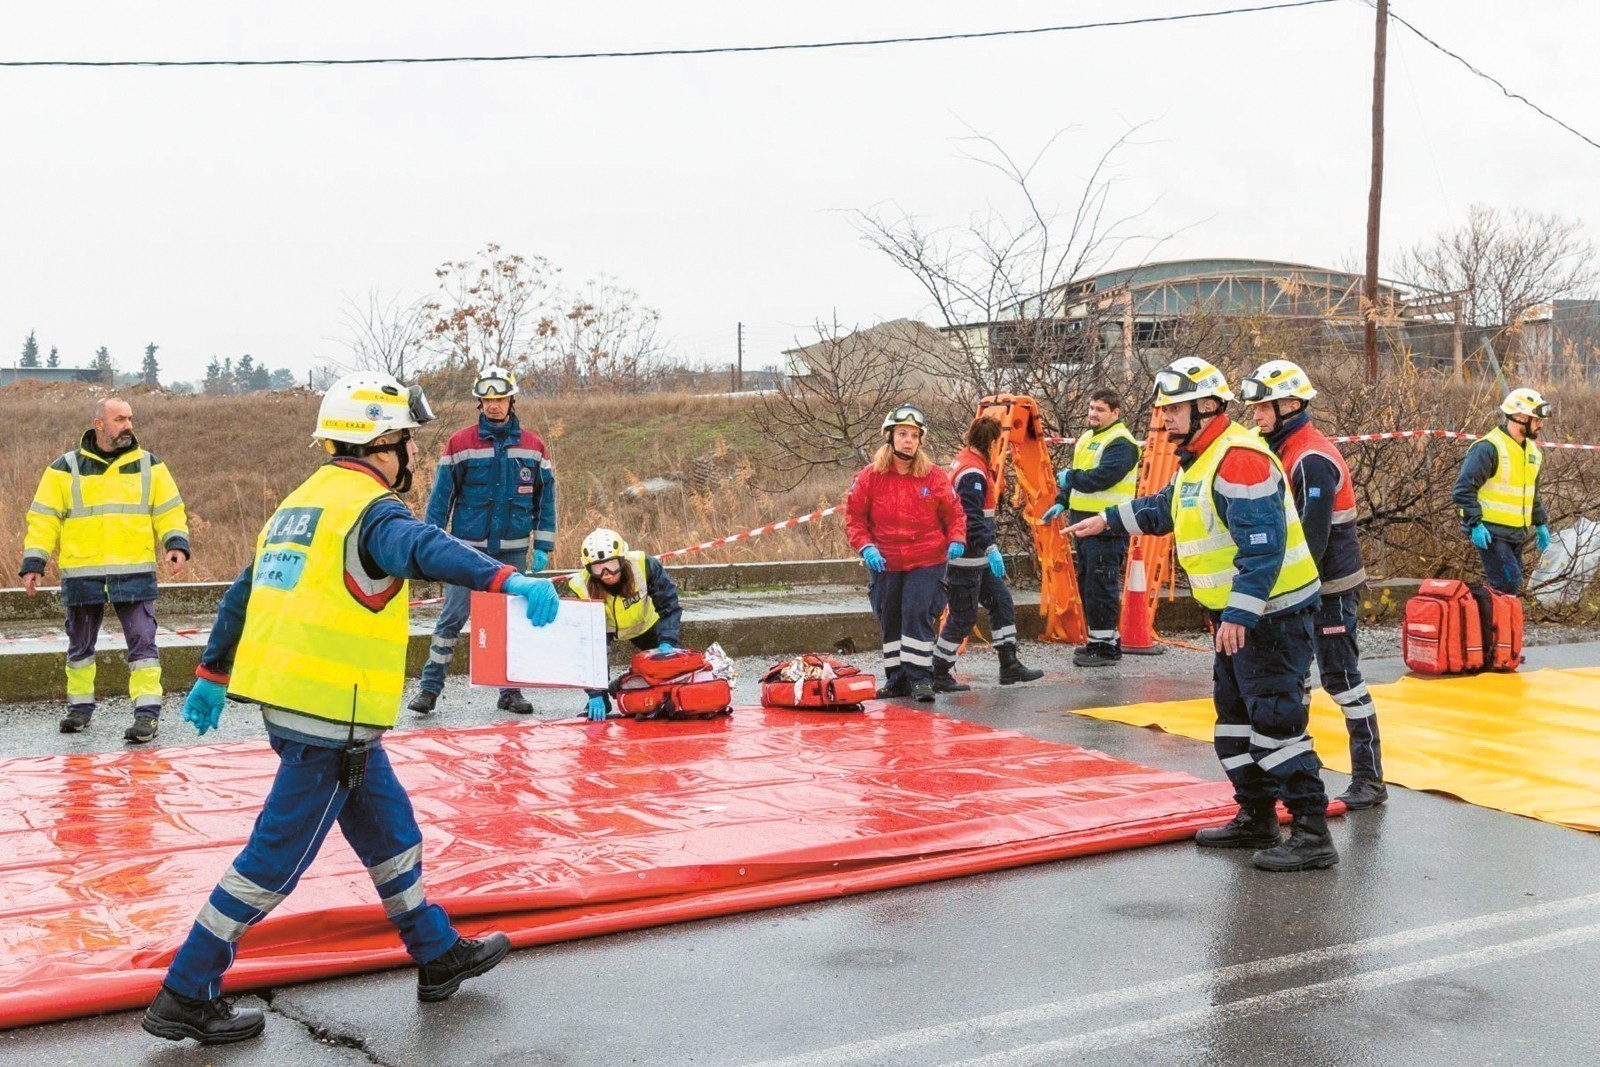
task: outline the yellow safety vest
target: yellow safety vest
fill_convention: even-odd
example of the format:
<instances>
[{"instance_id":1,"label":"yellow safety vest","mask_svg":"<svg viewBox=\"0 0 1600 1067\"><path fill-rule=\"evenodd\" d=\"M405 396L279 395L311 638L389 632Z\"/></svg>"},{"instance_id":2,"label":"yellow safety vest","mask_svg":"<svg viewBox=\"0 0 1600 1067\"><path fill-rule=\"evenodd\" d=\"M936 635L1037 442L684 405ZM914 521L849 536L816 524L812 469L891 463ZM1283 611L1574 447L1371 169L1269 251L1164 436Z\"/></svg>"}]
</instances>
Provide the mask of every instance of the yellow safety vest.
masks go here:
<instances>
[{"instance_id":1,"label":"yellow safety vest","mask_svg":"<svg viewBox=\"0 0 1600 1067\"><path fill-rule=\"evenodd\" d=\"M1263 454L1282 475L1281 465L1263 440L1233 423L1186 469L1181 469L1174 484L1172 503L1176 555L1188 576L1194 598L1206 608L1219 612L1230 605L1238 546L1216 510L1212 492L1215 475L1228 451L1239 447ZM1232 605L1265 615L1304 600L1320 586L1317 567L1309 552L1290 490L1285 482L1283 496L1287 538L1283 564L1266 602L1237 602Z\"/></svg>"},{"instance_id":2,"label":"yellow safety vest","mask_svg":"<svg viewBox=\"0 0 1600 1067\"><path fill-rule=\"evenodd\" d=\"M1495 473L1477 492L1483 522L1518 529L1532 527L1533 506L1542 462L1542 452L1532 439L1520 446L1502 427L1496 427L1482 438L1494 444L1498 459Z\"/></svg>"},{"instance_id":3,"label":"yellow safety vest","mask_svg":"<svg viewBox=\"0 0 1600 1067\"><path fill-rule=\"evenodd\" d=\"M229 687L229 696L338 723L386 729L395 726L404 683L409 629L407 582L397 578L371 580L361 571L356 544L361 518L370 505L392 493L370 473L331 463L321 467L281 503L258 537L250 595Z\"/></svg>"},{"instance_id":4,"label":"yellow safety vest","mask_svg":"<svg viewBox=\"0 0 1600 1067\"><path fill-rule=\"evenodd\" d=\"M59 543L58 566L63 579L155 573L158 539L163 547L188 535L184 506L167 465L137 446L107 462L81 445L55 460L45 471L29 509L23 556L46 560Z\"/></svg>"},{"instance_id":5,"label":"yellow safety vest","mask_svg":"<svg viewBox=\"0 0 1600 1067\"><path fill-rule=\"evenodd\" d=\"M1137 461L1120 482L1105 490L1093 493L1073 489L1069 505L1073 511L1098 514L1118 505L1132 501L1136 496L1139 465ZM1089 471L1098 466L1105 446L1115 440L1124 439L1133 444L1138 456L1139 443L1120 420L1108 428L1100 431L1086 430L1075 443L1071 469L1078 471Z\"/></svg>"},{"instance_id":6,"label":"yellow safety vest","mask_svg":"<svg viewBox=\"0 0 1600 1067\"><path fill-rule=\"evenodd\" d=\"M628 552L623 558L624 565L631 571L635 595L628 599L603 593L607 630L619 639L630 639L646 632L659 621L660 616L647 590L646 555L642 552ZM581 571L567 579L569 588L579 599L593 599L590 595L589 577L586 571ZM604 588L596 581L593 586L599 591Z\"/></svg>"}]
</instances>

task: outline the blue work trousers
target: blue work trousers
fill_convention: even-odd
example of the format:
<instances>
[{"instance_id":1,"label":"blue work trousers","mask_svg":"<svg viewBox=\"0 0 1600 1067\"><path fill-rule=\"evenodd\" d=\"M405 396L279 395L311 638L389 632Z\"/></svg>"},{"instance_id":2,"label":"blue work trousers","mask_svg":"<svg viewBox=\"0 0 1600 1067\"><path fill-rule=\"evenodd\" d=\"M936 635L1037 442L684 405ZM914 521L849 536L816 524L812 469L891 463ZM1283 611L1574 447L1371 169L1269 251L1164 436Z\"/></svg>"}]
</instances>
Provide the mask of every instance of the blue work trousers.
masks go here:
<instances>
[{"instance_id":1,"label":"blue work trousers","mask_svg":"<svg viewBox=\"0 0 1600 1067\"><path fill-rule=\"evenodd\" d=\"M1095 536L1076 539L1073 543L1075 573L1086 623L1088 642L1120 649L1119 629L1124 571L1129 542L1127 537Z\"/></svg>"},{"instance_id":2,"label":"blue work trousers","mask_svg":"<svg viewBox=\"0 0 1600 1067\"><path fill-rule=\"evenodd\" d=\"M1328 798L1320 776L1321 765L1307 731L1308 719L1303 687L1313 656L1313 608L1263 618L1248 632L1243 648L1233 655L1214 655L1214 700L1217 717L1214 748L1234 788L1236 801L1243 807L1257 807L1281 798L1292 815L1325 815ZM1220 613L1211 613L1213 628L1220 624Z\"/></svg>"},{"instance_id":3,"label":"blue work trousers","mask_svg":"<svg viewBox=\"0 0 1600 1067\"><path fill-rule=\"evenodd\" d=\"M1342 709L1349 738L1353 778L1382 780L1380 739L1374 704L1360 669L1357 634L1358 622L1359 590L1350 590L1342 593L1324 596L1315 617L1315 652L1322 687ZM1310 695L1308 686L1305 693L1308 706Z\"/></svg>"},{"instance_id":4,"label":"blue work trousers","mask_svg":"<svg viewBox=\"0 0 1600 1067\"><path fill-rule=\"evenodd\" d=\"M1523 554L1526 542L1517 542L1500 537L1493 536L1487 549L1477 549L1484 568L1487 585L1500 592L1511 595L1521 595L1524 577Z\"/></svg>"},{"instance_id":5,"label":"blue work trousers","mask_svg":"<svg viewBox=\"0 0 1600 1067\"><path fill-rule=\"evenodd\" d=\"M887 686L908 688L921 684L932 684L933 651L939 617L946 605L945 581L946 567L943 563L907 571L888 571L870 576L869 602L880 624L884 668Z\"/></svg>"},{"instance_id":6,"label":"blue work trousers","mask_svg":"<svg viewBox=\"0 0 1600 1067\"><path fill-rule=\"evenodd\" d=\"M980 605L988 614L991 642L997 648L1017 645L1014 602L1004 579L993 574L986 563L980 567L948 567L948 611L934 651L934 659L948 667L954 664L961 644L972 632Z\"/></svg>"},{"instance_id":7,"label":"blue work trousers","mask_svg":"<svg viewBox=\"0 0 1600 1067\"><path fill-rule=\"evenodd\" d=\"M238 939L286 898L315 858L335 821L369 873L388 916L398 928L408 953L420 963L432 962L453 946L458 937L442 907L427 902L422 881L421 836L409 798L396 776L380 740L370 745L364 782L353 791L340 785L340 750L270 737L280 760L279 770L247 842L211 893L169 969L164 984L176 994L208 1000L220 995L222 977L233 961Z\"/></svg>"},{"instance_id":8,"label":"blue work trousers","mask_svg":"<svg viewBox=\"0 0 1600 1067\"><path fill-rule=\"evenodd\" d=\"M472 590L466 587L451 585L446 588L444 603L431 640L429 656L421 674L420 689L436 694L442 693L446 676L460 634L470 615L470 598ZM516 568L519 573L526 570L528 550L524 548L503 551L494 557L502 563ZM501 689L502 694L521 692L514 688Z\"/></svg>"}]
</instances>

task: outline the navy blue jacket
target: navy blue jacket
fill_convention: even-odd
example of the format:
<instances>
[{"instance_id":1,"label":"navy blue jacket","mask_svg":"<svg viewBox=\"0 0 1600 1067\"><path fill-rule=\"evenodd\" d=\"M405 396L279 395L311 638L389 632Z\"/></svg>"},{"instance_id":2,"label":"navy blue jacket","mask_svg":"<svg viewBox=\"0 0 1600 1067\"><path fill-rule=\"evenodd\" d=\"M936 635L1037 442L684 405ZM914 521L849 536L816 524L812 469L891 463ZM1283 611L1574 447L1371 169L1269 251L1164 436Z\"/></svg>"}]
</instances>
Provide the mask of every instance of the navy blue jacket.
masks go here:
<instances>
[{"instance_id":1,"label":"navy blue jacket","mask_svg":"<svg viewBox=\"0 0 1600 1067\"><path fill-rule=\"evenodd\" d=\"M1058 489L1056 502L1067 508L1069 523L1080 521L1094 513L1071 508L1070 498L1074 490L1090 493L1101 492L1119 483L1139 463L1139 450L1132 442L1118 437L1104 446L1098 464L1090 470L1067 469L1063 472L1065 484Z\"/></svg>"},{"instance_id":2,"label":"navy blue jacket","mask_svg":"<svg viewBox=\"0 0 1600 1067\"><path fill-rule=\"evenodd\" d=\"M1482 512L1477 496L1478 490L1496 473L1498 465L1498 453L1493 443L1486 440L1478 440L1471 445L1464 460L1452 494L1463 532L1469 533L1473 527L1482 521ZM1525 529L1485 523L1492 536L1520 545L1526 541L1529 531ZM1532 523L1534 527L1547 524L1548 520L1536 482L1532 512Z\"/></svg>"},{"instance_id":3,"label":"navy blue jacket","mask_svg":"<svg viewBox=\"0 0 1600 1067\"><path fill-rule=\"evenodd\" d=\"M1325 596L1355 588L1366 581L1355 522L1346 522L1335 526L1333 520L1340 477L1339 469L1329 458L1307 450L1287 473L1309 552L1324 583ZM1310 414L1303 411L1279 422L1278 429L1264 437L1274 452L1282 457L1289 439L1310 422Z\"/></svg>"},{"instance_id":4,"label":"navy blue jacket","mask_svg":"<svg viewBox=\"0 0 1600 1067\"><path fill-rule=\"evenodd\" d=\"M460 430L450 438L441 457L426 511L427 523L447 530L468 544L496 554L532 547L550 554L554 550L556 530L556 499L553 472L546 446L538 435L522 429L514 413L505 423L497 426L481 415L477 424Z\"/></svg>"}]
</instances>

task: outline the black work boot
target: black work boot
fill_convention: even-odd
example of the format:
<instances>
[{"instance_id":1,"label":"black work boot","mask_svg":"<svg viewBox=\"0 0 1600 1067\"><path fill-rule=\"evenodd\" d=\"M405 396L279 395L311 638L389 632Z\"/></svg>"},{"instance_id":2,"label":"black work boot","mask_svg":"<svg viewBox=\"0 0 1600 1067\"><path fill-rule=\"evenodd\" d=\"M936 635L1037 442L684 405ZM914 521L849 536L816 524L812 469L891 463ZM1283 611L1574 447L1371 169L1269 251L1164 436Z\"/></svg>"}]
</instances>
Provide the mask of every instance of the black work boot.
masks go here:
<instances>
[{"instance_id":1,"label":"black work boot","mask_svg":"<svg viewBox=\"0 0 1600 1067\"><path fill-rule=\"evenodd\" d=\"M466 979L480 976L495 967L511 949L510 940L504 933L494 932L481 939L459 938L455 945L430 963L419 965L417 994L419 1001L432 1002L445 1000L454 994Z\"/></svg>"},{"instance_id":2,"label":"black work boot","mask_svg":"<svg viewBox=\"0 0 1600 1067\"><path fill-rule=\"evenodd\" d=\"M1195 840L1198 845L1216 848L1240 848L1263 849L1276 845L1279 840L1279 823L1275 803L1262 806L1241 807L1230 822L1220 827L1203 828L1196 833Z\"/></svg>"},{"instance_id":3,"label":"black work boot","mask_svg":"<svg viewBox=\"0 0 1600 1067\"><path fill-rule=\"evenodd\" d=\"M936 691L934 686L930 683L916 683L912 688L911 695L916 702L923 703L934 703Z\"/></svg>"},{"instance_id":4,"label":"black work boot","mask_svg":"<svg viewBox=\"0 0 1600 1067\"><path fill-rule=\"evenodd\" d=\"M1351 784L1337 799L1343 802L1348 810L1354 811L1369 808L1383 804L1387 799L1387 789L1385 783L1378 779L1366 778L1356 778Z\"/></svg>"},{"instance_id":5,"label":"black work boot","mask_svg":"<svg viewBox=\"0 0 1600 1067\"><path fill-rule=\"evenodd\" d=\"M1276 872L1290 872L1333 867L1340 860L1331 838L1325 816L1295 815L1292 821L1290 836L1272 847L1256 852L1252 858L1253 865L1262 870Z\"/></svg>"},{"instance_id":6,"label":"black work boot","mask_svg":"<svg viewBox=\"0 0 1600 1067\"><path fill-rule=\"evenodd\" d=\"M1043 677L1044 671L1037 669L1030 669L1020 662L1016 646L1007 644L997 647L997 653L1000 661L999 682L1002 686L1023 682L1035 681Z\"/></svg>"},{"instance_id":7,"label":"black work boot","mask_svg":"<svg viewBox=\"0 0 1600 1067\"><path fill-rule=\"evenodd\" d=\"M530 714L534 710L531 704L527 701L519 690L503 691L498 698L497 705L498 710L509 711L519 714Z\"/></svg>"},{"instance_id":8,"label":"black work boot","mask_svg":"<svg viewBox=\"0 0 1600 1067\"><path fill-rule=\"evenodd\" d=\"M883 686L879 687L875 694L878 699L890 699L907 697L911 695L910 685L902 676L899 680L887 683Z\"/></svg>"},{"instance_id":9,"label":"black work boot","mask_svg":"<svg viewBox=\"0 0 1600 1067\"><path fill-rule=\"evenodd\" d=\"M1104 642L1089 642L1085 647L1074 652L1073 662L1076 667L1097 667L1114 665L1120 661L1121 653L1117 647Z\"/></svg>"},{"instance_id":10,"label":"black work boot","mask_svg":"<svg viewBox=\"0 0 1600 1067\"><path fill-rule=\"evenodd\" d=\"M124 740L130 743L145 743L154 739L158 732L158 716L147 714L136 714L133 724L125 730Z\"/></svg>"},{"instance_id":11,"label":"black work boot","mask_svg":"<svg viewBox=\"0 0 1600 1067\"><path fill-rule=\"evenodd\" d=\"M69 708L64 717L60 720L59 729L61 733L77 733L88 727L92 719L93 710L79 707Z\"/></svg>"},{"instance_id":12,"label":"black work boot","mask_svg":"<svg viewBox=\"0 0 1600 1067\"><path fill-rule=\"evenodd\" d=\"M264 1013L256 1009L236 1009L231 999L200 1000L179 995L163 986L143 1017L142 1028L152 1035L174 1041L190 1038L204 1044L222 1044L246 1040L260 1035L264 1028Z\"/></svg>"},{"instance_id":13,"label":"black work boot","mask_svg":"<svg viewBox=\"0 0 1600 1067\"><path fill-rule=\"evenodd\" d=\"M427 690L419 690L407 706L409 710L419 714L429 714L433 712L438 698L438 694Z\"/></svg>"},{"instance_id":14,"label":"black work boot","mask_svg":"<svg viewBox=\"0 0 1600 1067\"><path fill-rule=\"evenodd\" d=\"M951 675L952 664L937 659L934 664L932 687L936 693L966 692L971 690L971 686L957 681Z\"/></svg>"}]
</instances>

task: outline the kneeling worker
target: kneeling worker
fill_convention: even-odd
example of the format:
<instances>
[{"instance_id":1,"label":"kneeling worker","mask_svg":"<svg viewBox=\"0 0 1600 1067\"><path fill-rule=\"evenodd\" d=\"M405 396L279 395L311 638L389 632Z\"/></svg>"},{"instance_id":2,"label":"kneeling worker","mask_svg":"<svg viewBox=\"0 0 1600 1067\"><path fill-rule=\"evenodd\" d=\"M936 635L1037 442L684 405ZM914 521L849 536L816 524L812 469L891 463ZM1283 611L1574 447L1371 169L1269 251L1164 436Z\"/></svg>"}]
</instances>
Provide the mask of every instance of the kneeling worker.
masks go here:
<instances>
[{"instance_id":1,"label":"kneeling worker","mask_svg":"<svg viewBox=\"0 0 1600 1067\"><path fill-rule=\"evenodd\" d=\"M971 687L955 680L951 674L961 643L973 629L980 604L988 612L991 638L999 660L999 682L1002 686L1042 679L1043 671L1026 667L1019 659L1014 602L1005 582L1004 560L996 540L997 483L994 470L994 455L1003 429L997 420L980 416L969 427L964 448L951 465L950 480L966 518L965 554L948 562L948 614L934 649L932 685L935 692L967 692Z\"/></svg>"},{"instance_id":2,"label":"kneeling worker","mask_svg":"<svg viewBox=\"0 0 1600 1067\"><path fill-rule=\"evenodd\" d=\"M666 651L679 646L682 614L677 587L658 558L631 549L616 531L599 527L585 538L580 549L584 569L568 578L568 593L578 599L604 601L608 643L620 639L630 640L640 650ZM608 708L604 693L590 691L587 712L590 720L605 720Z\"/></svg>"},{"instance_id":3,"label":"kneeling worker","mask_svg":"<svg viewBox=\"0 0 1600 1067\"><path fill-rule=\"evenodd\" d=\"M1199 830L1196 843L1207 847L1254 848L1254 866L1274 872L1331 867L1339 861L1325 818L1328 800L1308 729L1303 684L1313 656L1312 617L1319 599L1320 581L1281 468L1265 442L1231 421L1224 411L1234 397L1219 369L1192 356L1172 363L1156 375L1155 407L1179 455L1180 472L1168 488L1074 524L1068 532L1080 537L1114 531L1174 535L1176 555L1214 628L1215 750L1234 787L1240 810L1227 826ZM1280 841L1275 801L1281 797L1294 819L1290 836Z\"/></svg>"},{"instance_id":4,"label":"kneeling worker","mask_svg":"<svg viewBox=\"0 0 1600 1067\"><path fill-rule=\"evenodd\" d=\"M408 579L427 579L524 597L535 627L554 620L559 600L550 581L526 577L412 515L398 497L410 489L416 446L410 432L433 417L423 394L384 374L352 374L333 384L322 401L315 434L332 458L283 501L259 534L254 557L224 596L183 714L203 734L219 723L225 697L260 705L272 748L282 761L245 847L210 894L143 1019L143 1029L161 1038L216 1044L255 1038L265 1026L262 1012L238 1009L219 995L240 937L284 900L318 853L335 820L369 872L386 911L419 968L417 994L422 1001L442 1000L501 961L511 945L502 932L475 939L459 936L442 907L427 900L422 880L422 839L408 795L398 780L382 743L383 732L395 725L404 685L409 628Z\"/></svg>"}]
</instances>

